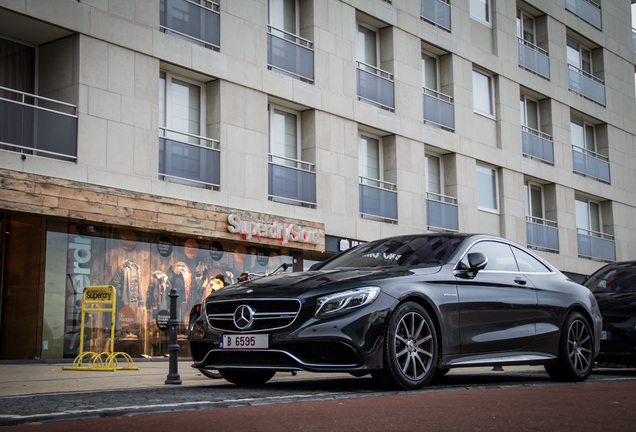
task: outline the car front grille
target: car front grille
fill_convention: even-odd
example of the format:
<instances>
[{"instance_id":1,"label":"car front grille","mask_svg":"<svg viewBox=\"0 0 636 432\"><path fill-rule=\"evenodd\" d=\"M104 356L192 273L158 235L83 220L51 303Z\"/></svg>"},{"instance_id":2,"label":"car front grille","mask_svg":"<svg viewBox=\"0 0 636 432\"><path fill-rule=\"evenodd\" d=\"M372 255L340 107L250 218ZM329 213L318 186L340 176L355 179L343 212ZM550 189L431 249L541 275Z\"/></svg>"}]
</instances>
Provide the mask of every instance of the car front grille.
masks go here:
<instances>
[{"instance_id":1,"label":"car front grille","mask_svg":"<svg viewBox=\"0 0 636 432\"><path fill-rule=\"evenodd\" d=\"M286 327L292 324L298 315L301 304L298 299L242 299L238 300L216 301L206 303L206 314L209 325L217 330L233 332L262 332L269 331ZM235 319L235 314L241 306L247 306L253 312L251 316L252 320L250 325L240 328L236 326Z\"/></svg>"}]
</instances>

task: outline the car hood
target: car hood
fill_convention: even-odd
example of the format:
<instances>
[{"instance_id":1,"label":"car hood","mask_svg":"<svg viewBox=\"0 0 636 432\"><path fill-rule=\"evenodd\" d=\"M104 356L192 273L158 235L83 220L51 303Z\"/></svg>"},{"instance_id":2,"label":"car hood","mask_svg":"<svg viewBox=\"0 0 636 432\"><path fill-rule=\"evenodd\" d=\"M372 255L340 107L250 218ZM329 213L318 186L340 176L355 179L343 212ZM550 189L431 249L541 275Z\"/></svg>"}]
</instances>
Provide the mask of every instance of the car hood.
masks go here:
<instances>
[{"instance_id":1,"label":"car hood","mask_svg":"<svg viewBox=\"0 0 636 432\"><path fill-rule=\"evenodd\" d=\"M413 269L402 267L333 270L324 270L290 273L263 277L249 281L225 287L212 293L211 297L233 298L247 296L271 296L296 297L314 289L318 295L339 290L344 290L361 286L372 283L381 285L383 280L409 276L415 274L433 274L441 270L439 266Z\"/></svg>"},{"instance_id":2,"label":"car hood","mask_svg":"<svg viewBox=\"0 0 636 432\"><path fill-rule=\"evenodd\" d=\"M593 293L596 299L602 314L603 315L609 314L618 315L636 315L636 292L622 292L604 293Z\"/></svg>"}]
</instances>

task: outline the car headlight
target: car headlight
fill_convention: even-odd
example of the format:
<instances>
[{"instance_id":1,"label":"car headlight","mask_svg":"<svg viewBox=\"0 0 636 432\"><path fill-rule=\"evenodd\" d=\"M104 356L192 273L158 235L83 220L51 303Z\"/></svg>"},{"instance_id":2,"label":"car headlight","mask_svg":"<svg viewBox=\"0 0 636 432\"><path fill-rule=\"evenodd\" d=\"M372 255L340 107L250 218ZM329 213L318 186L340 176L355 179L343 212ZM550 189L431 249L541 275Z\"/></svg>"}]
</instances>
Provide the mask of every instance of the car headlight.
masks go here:
<instances>
[{"instance_id":1,"label":"car headlight","mask_svg":"<svg viewBox=\"0 0 636 432\"><path fill-rule=\"evenodd\" d=\"M379 287L363 287L332 294L318 298L317 302L316 311L314 315L317 318L327 318L343 314L367 305L373 302L381 291Z\"/></svg>"}]
</instances>

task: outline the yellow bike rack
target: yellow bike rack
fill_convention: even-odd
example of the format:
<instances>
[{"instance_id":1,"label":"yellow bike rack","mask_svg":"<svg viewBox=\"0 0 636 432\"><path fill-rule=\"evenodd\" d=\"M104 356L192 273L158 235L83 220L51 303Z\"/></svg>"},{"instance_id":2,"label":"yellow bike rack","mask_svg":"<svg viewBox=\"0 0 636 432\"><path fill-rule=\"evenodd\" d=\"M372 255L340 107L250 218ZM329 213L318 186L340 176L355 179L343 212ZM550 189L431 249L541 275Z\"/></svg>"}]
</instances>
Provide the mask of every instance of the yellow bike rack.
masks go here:
<instances>
[{"instance_id":1,"label":"yellow bike rack","mask_svg":"<svg viewBox=\"0 0 636 432\"><path fill-rule=\"evenodd\" d=\"M139 370L139 368L134 366L133 360L127 353L121 352L114 352L114 341L116 310L116 292L114 287L110 285L95 285L85 287L83 291L82 302L80 340L80 352L73 362L73 366L63 367L64 370L112 371L119 370ZM87 351L83 351L85 316L86 313L94 313L97 312L111 312L110 347L109 351L99 353ZM126 366L119 366L117 356L121 356L126 362ZM86 359L87 365L82 364Z\"/></svg>"}]
</instances>

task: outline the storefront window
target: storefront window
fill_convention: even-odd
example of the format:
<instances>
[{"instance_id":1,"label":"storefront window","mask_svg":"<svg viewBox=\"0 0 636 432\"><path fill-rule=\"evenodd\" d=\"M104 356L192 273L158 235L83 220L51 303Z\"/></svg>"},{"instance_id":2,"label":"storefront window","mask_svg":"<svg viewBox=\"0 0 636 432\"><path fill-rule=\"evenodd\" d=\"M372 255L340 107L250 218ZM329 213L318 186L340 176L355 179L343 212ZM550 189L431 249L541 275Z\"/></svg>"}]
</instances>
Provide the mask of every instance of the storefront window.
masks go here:
<instances>
[{"instance_id":1,"label":"storefront window","mask_svg":"<svg viewBox=\"0 0 636 432\"><path fill-rule=\"evenodd\" d=\"M283 263L292 263L291 250L267 248L210 239L179 237L162 234L93 225L52 221L48 221L45 280L42 358L72 358L78 355L80 346L81 314L81 300L84 287L91 285L113 285L117 291L114 346L114 352L124 352L133 357L162 357L168 354L168 333L157 328L156 317L160 310L169 310L171 287L177 290L178 316L181 324L178 328L179 356L190 356L186 340L189 311L217 286L216 278L224 280L226 285L237 282L242 272L257 273L271 272ZM109 313L85 313L83 351L103 352L109 350L111 321Z\"/></svg>"}]
</instances>

